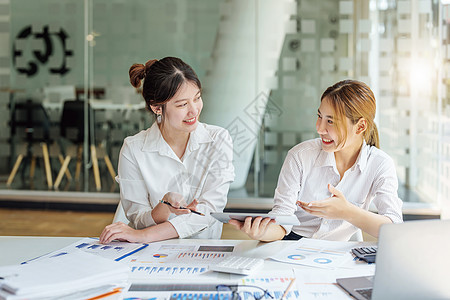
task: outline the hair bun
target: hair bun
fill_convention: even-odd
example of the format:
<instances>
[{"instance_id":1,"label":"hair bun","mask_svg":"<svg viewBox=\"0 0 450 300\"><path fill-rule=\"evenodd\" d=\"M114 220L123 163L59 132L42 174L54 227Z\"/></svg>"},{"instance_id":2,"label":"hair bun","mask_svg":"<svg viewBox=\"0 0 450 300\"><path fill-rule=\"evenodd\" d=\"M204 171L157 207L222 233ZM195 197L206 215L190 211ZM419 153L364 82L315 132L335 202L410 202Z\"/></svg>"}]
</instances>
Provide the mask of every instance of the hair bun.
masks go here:
<instances>
[{"instance_id":1,"label":"hair bun","mask_svg":"<svg viewBox=\"0 0 450 300\"><path fill-rule=\"evenodd\" d=\"M134 64L130 67L129 72L130 82L133 87L138 88L140 87L142 79L145 77L145 66L142 64Z\"/></svg>"},{"instance_id":2,"label":"hair bun","mask_svg":"<svg viewBox=\"0 0 450 300\"><path fill-rule=\"evenodd\" d=\"M129 71L130 81L131 85L136 88L139 88L141 84L141 81L145 78L146 74L151 66L158 60L154 59L146 62L145 66L142 64L134 64L130 67Z\"/></svg>"},{"instance_id":3,"label":"hair bun","mask_svg":"<svg viewBox=\"0 0 450 300\"><path fill-rule=\"evenodd\" d=\"M145 67L145 74L146 72L147 73L149 69L154 63L158 61L157 59L152 59L154 60L150 60L146 62ZM144 73L144 78L145 76L145 75Z\"/></svg>"}]
</instances>

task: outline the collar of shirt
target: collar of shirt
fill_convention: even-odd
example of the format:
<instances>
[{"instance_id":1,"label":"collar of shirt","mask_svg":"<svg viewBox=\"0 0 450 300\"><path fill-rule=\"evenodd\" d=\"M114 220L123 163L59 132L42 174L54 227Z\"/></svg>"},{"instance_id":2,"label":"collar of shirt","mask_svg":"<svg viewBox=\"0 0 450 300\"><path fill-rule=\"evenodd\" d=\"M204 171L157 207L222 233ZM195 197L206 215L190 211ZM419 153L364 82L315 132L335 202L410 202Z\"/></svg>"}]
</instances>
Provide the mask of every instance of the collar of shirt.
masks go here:
<instances>
[{"instance_id":1,"label":"collar of shirt","mask_svg":"<svg viewBox=\"0 0 450 300\"><path fill-rule=\"evenodd\" d=\"M156 122L150 127L150 128L147 132L145 138L143 146L141 151L152 152L158 152L162 155L170 156L170 153L174 153L170 147L164 139ZM185 155L189 153L198 149L202 143L209 143L213 142L213 139L205 128L203 124L199 122L196 129L191 133L189 139Z\"/></svg>"},{"instance_id":2,"label":"collar of shirt","mask_svg":"<svg viewBox=\"0 0 450 300\"><path fill-rule=\"evenodd\" d=\"M317 158L314 165L316 167L336 167L336 163L334 153L330 153L322 150L321 149L319 155ZM368 153L371 147L366 144L365 140L363 140L363 144L357 159L353 167L351 168L354 169L356 165L357 165L362 173L367 164Z\"/></svg>"}]
</instances>

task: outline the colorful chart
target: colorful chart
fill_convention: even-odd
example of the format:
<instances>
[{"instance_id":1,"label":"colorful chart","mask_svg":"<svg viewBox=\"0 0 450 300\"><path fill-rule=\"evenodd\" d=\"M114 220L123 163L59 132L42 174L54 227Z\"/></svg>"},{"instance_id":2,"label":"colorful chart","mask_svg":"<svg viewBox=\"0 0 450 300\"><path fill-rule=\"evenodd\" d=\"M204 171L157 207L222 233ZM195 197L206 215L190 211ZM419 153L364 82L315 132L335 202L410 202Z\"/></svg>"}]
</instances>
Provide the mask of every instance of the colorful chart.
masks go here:
<instances>
[{"instance_id":1,"label":"colorful chart","mask_svg":"<svg viewBox=\"0 0 450 300\"><path fill-rule=\"evenodd\" d=\"M295 285L291 288L285 296L283 294L287 287L294 279L293 277L289 276L279 276L275 273L276 274L271 273L271 275L267 276L245 277L240 280L240 289L243 291L241 297L242 300L254 300L254 299L262 296L262 294L259 290L255 290L253 286L258 286L268 290L272 296L276 299L281 299L283 295L283 299L300 299L300 294ZM267 296L261 299L271 299ZM246 288L247 284L249 286L247 290Z\"/></svg>"},{"instance_id":2,"label":"colorful chart","mask_svg":"<svg viewBox=\"0 0 450 300\"><path fill-rule=\"evenodd\" d=\"M331 241L311 239L306 238L294 243L270 257L271 258L278 261L294 264L306 265L318 268L322 268L331 269L339 267L344 264L350 259L352 258L349 250L349 246L343 242L337 241Z\"/></svg>"},{"instance_id":3,"label":"colorful chart","mask_svg":"<svg viewBox=\"0 0 450 300\"><path fill-rule=\"evenodd\" d=\"M190 299L214 299L231 300L233 299L231 294L220 294L220 298L219 299L219 294L216 292L213 293L209 292L204 292L200 293L196 292L188 293L180 292L182 293L174 293L170 296L169 300Z\"/></svg>"},{"instance_id":4,"label":"colorful chart","mask_svg":"<svg viewBox=\"0 0 450 300\"><path fill-rule=\"evenodd\" d=\"M280 285L284 287L285 285L290 283L293 278L291 277L246 277L241 279L242 284L245 285L266 285L270 283Z\"/></svg>"},{"instance_id":5,"label":"colorful chart","mask_svg":"<svg viewBox=\"0 0 450 300\"><path fill-rule=\"evenodd\" d=\"M156 258L164 258L168 256L167 254L154 254L153 257Z\"/></svg>"},{"instance_id":6,"label":"colorful chart","mask_svg":"<svg viewBox=\"0 0 450 300\"><path fill-rule=\"evenodd\" d=\"M194 252L182 252L176 257L178 258L182 258L197 259L201 260L206 259L225 258L226 255L223 253L218 253L210 252L212 253Z\"/></svg>"},{"instance_id":7,"label":"colorful chart","mask_svg":"<svg viewBox=\"0 0 450 300\"><path fill-rule=\"evenodd\" d=\"M142 278L155 277L168 276L172 277L174 276L187 278L187 277L200 275L208 271L207 267L185 265L171 266L167 265L163 266L155 264L138 264L131 267L132 278Z\"/></svg>"},{"instance_id":8,"label":"colorful chart","mask_svg":"<svg viewBox=\"0 0 450 300\"><path fill-rule=\"evenodd\" d=\"M193 263L194 262L197 264L207 265L212 263L216 263L219 262L229 256L230 256L230 253L218 252L181 252L174 258L174 262L178 263L189 264Z\"/></svg>"},{"instance_id":9,"label":"colorful chart","mask_svg":"<svg viewBox=\"0 0 450 300\"><path fill-rule=\"evenodd\" d=\"M332 260L327 258L317 258L313 260L315 261L314 262L321 264L328 264L332 262Z\"/></svg>"},{"instance_id":10,"label":"colorful chart","mask_svg":"<svg viewBox=\"0 0 450 300\"><path fill-rule=\"evenodd\" d=\"M288 258L294 260L302 260L306 258L304 255L296 254L292 255L289 255Z\"/></svg>"}]
</instances>

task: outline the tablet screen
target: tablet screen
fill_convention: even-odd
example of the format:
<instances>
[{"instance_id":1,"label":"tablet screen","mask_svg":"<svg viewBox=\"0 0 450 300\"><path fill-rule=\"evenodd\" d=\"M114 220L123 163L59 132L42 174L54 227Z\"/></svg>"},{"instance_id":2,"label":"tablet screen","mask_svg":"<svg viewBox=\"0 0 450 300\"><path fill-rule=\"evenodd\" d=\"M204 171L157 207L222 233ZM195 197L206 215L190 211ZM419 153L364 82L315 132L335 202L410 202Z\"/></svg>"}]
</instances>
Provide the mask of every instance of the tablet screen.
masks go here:
<instances>
[{"instance_id":1,"label":"tablet screen","mask_svg":"<svg viewBox=\"0 0 450 300\"><path fill-rule=\"evenodd\" d=\"M211 216L224 223L228 223L229 219L235 219L241 221L245 221L246 217L250 217L254 218L258 217L275 219L276 224L283 225L300 225L298 218L294 215L277 215L273 214L255 213L229 213L227 212L223 213L217 212L213 212L215 213L211 213Z\"/></svg>"}]
</instances>

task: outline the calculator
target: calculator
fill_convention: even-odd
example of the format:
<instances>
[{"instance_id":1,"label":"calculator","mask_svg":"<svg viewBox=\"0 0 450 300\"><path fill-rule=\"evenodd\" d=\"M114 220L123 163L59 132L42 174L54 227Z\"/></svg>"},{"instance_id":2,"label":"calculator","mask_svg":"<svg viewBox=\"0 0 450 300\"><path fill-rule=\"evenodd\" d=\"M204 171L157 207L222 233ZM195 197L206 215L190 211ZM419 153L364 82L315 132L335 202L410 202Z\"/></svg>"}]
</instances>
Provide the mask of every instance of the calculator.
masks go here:
<instances>
[{"instance_id":1,"label":"calculator","mask_svg":"<svg viewBox=\"0 0 450 300\"><path fill-rule=\"evenodd\" d=\"M245 257L237 256L229 256L223 260L218 263L210 265L209 269L214 271L221 272L231 273L244 275L248 275L261 268L264 264L264 260L260 258Z\"/></svg>"},{"instance_id":2,"label":"calculator","mask_svg":"<svg viewBox=\"0 0 450 300\"><path fill-rule=\"evenodd\" d=\"M369 263L374 263L375 261L376 256L377 248L376 246L369 246L365 247L358 247L354 248L351 250L352 252L356 257Z\"/></svg>"}]
</instances>

